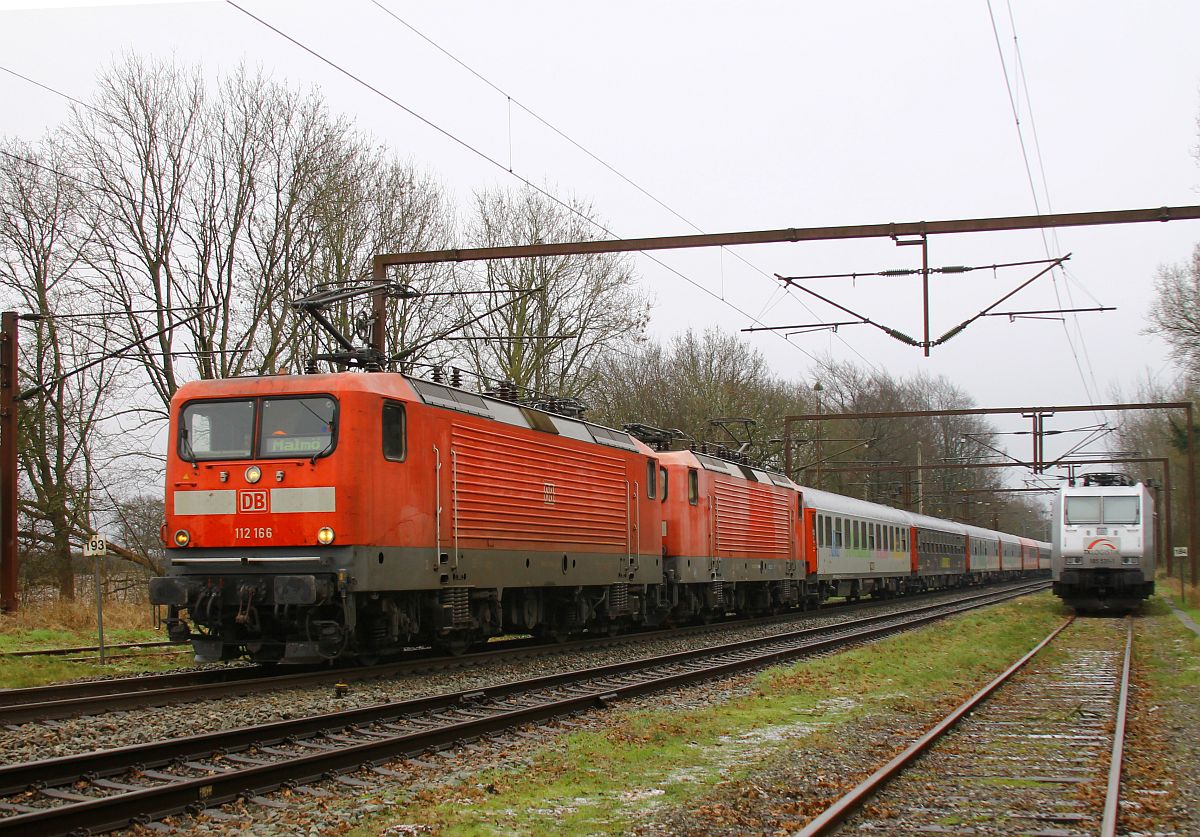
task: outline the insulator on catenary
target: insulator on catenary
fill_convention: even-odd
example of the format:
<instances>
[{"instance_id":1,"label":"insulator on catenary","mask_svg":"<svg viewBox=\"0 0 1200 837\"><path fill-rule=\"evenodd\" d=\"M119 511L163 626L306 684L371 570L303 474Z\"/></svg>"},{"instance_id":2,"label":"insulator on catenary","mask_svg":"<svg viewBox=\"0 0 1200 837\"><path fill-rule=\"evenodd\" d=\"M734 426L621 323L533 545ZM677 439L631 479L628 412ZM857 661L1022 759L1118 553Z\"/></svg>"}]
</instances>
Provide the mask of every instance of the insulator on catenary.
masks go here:
<instances>
[{"instance_id":1,"label":"insulator on catenary","mask_svg":"<svg viewBox=\"0 0 1200 837\"><path fill-rule=\"evenodd\" d=\"M910 336L897 330L889 328L884 328L885 333L900 341L915 347L920 347L920 343Z\"/></svg>"},{"instance_id":2,"label":"insulator on catenary","mask_svg":"<svg viewBox=\"0 0 1200 837\"><path fill-rule=\"evenodd\" d=\"M941 344L960 333L967 327L968 323L964 322L951 329L936 341L936 344Z\"/></svg>"}]
</instances>

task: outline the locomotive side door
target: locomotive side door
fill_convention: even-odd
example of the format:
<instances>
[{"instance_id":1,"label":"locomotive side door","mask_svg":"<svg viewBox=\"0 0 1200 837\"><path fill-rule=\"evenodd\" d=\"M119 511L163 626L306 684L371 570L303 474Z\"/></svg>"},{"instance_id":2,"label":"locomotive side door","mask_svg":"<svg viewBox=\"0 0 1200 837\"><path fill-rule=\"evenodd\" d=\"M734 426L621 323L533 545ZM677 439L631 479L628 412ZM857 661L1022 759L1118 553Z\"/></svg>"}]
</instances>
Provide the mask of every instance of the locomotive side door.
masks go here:
<instances>
[{"instance_id":1,"label":"locomotive side door","mask_svg":"<svg viewBox=\"0 0 1200 837\"><path fill-rule=\"evenodd\" d=\"M800 492L796 492L795 504L788 502L789 513L788 534L788 556L785 566L785 577L791 579L797 576L798 563L802 560L804 534L803 497Z\"/></svg>"}]
</instances>

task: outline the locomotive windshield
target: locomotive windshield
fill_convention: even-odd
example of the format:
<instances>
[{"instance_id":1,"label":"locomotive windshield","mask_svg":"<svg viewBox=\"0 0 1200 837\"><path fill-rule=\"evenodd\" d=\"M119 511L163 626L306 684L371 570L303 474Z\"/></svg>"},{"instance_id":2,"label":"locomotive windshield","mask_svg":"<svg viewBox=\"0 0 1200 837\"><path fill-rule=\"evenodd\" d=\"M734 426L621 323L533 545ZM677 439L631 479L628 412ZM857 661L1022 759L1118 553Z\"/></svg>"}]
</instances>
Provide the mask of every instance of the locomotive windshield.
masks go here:
<instances>
[{"instance_id":1,"label":"locomotive windshield","mask_svg":"<svg viewBox=\"0 0 1200 837\"><path fill-rule=\"evenodd\" d=\"M259 456L263 458L316 457L332 450L335 422L336 402L331 397L321 397L264 399L262 403L261 433L259 447Z\"/></svg>"},{"instance_id":2,"label":"locomotive windshield","mask_svg":"<svg viewBox=\"0 0 1200 837\"><path fill-rule=\"evenodd\" d=\"M326 395L261 399L196 401L186 404L181 411L177 454L186 461L227 460L258 458L316 458L332 452L336 438L336 400ZM257 448L254 444L256 424L258 428ZM260 419L256 422L256 409L260 410Z\"/></svg>"},{"instance_id":3,"label":"locomotive windshield","mask_svg":"<svg viewBox=\"0 0 1200 837\"><path fill-rule=\"evenodd\" d=\"M1101 520L1100 512L1101 506L1101 498L1097 496L1066 497L1065 523L1069 525L1075 525L1098 524Z\"/></svg>"},{"instance_id":4,"label":"locomotive windshield","mask_svg":"<svg viewBox=\"0 0 1200 837\"><path fill-rule=\"evenodd\" d=\"M1132 525L1140 523L1140 498L1136 496L1122 496L1118 497L1103 497L1103 519L1105 524L1117 524Z\"/></svg>"},{"instance_id":5,"label":"locomotive windshield","mask_svg":"<svg viewBox=\"0 0 1200 837\"><path fill-rule=\"evenodd\" d=\"M227 459L243 459L250 458L254 424L254 402L250 400L231 401L208 401L194 402L185 406L181 413L179 440L179 456L188 461Z\"/></svg>"},{"instance_id":6,"label":"locomotive windshield","mask_svg":"<svg viewBox=\"0 0 1200 837\"><path fill-rule=\"evenodd\" d=\"M1112 525L1135 525L1140 523L1140 498L1136 496L1076 496L1066 498L1065 523L1071 525L1107 524Z\"/></svg>"}]
</instances>

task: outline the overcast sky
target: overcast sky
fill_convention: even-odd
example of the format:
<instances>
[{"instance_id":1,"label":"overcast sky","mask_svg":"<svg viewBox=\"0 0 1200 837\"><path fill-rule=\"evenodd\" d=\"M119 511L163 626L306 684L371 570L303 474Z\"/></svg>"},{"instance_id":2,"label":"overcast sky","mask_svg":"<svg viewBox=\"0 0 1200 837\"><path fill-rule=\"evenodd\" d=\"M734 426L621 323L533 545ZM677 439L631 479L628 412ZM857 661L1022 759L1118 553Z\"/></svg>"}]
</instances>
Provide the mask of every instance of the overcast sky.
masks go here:
<instances>
[{"instance_id":1,"label":"overcast sky","mask_svg":"<svg viewBox=\"0 0 1200 837\"><path fill-rule=\"evenodd\" d=\"M240 5L442 129L436 130L224 2L145 4L0 2L0 65L80 98L89 97L97 71L125 50L201 64L214 76L247 61L294 85L318 85L333 107L438 177L463 205L478 187L519 185L506 168L556 193L589 199L612 230L621 237L1032 214L1036 206L1012 109L1015 102L1041 211L1067 212L1198 204L1197 117L1200 109L1200 3L1192 2L977 0L886 2L454 2L237 0ZM1120 310L1057 321L984 319L926 357L865 325L792 337L751 335L779 375L808 379L813 356L826 355L903 374L946 375L983 406L1084 403L1133 397L1139 379L1173 377L1162 342L1142 334L1157 267L1185 260L1200 237L1200 221L1140 225L932 238L929 264L978 266L1074 253L1065 273L1039 280L997 310L1114 306ZM794 291L783 296L771 274L849 273L920 267L920 250L884 240L766 246L655 254L671 270L638 256L645 287L656 300L650 331L663 339L689 326L730 329L848 319L844 314ZM920 337L920 278L813 279L811 288L874 320ZM936 276L931 281L932 332L935 336L1000 298L1038 268ZM64 119L66 103L51 94L0 71L0 133L32 139ZM605 162L604 166L530 116L523 105ZM1089 422L1065 415L1049 425L1062 429ZM611 169L697 226L690 226Z\"/></svg>"}]
</instances>

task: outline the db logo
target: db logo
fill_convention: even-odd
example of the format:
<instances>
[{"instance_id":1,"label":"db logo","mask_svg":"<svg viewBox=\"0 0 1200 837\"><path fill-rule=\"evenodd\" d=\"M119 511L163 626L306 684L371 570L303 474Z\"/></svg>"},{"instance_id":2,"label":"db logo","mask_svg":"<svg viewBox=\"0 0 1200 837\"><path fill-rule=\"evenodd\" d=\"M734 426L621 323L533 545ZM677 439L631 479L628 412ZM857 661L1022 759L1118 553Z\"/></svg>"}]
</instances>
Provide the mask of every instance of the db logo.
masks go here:
<instances>
[{"instance_id":1,"label":"db logo","mask_svg":"<svg viewBox=\"0 0 1200 837\"><path fill-rule=\"evenodd\" d=\"M238 490L238 513L264 513L268 511L268 494L267 490Z\"/></svg>"}]
</instances>

